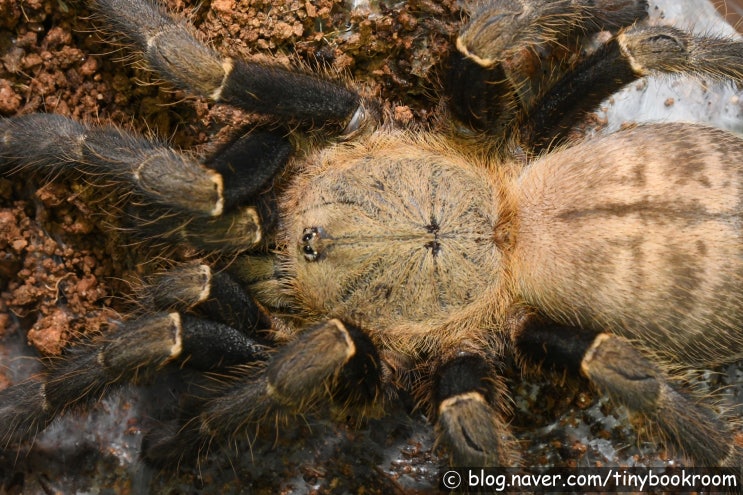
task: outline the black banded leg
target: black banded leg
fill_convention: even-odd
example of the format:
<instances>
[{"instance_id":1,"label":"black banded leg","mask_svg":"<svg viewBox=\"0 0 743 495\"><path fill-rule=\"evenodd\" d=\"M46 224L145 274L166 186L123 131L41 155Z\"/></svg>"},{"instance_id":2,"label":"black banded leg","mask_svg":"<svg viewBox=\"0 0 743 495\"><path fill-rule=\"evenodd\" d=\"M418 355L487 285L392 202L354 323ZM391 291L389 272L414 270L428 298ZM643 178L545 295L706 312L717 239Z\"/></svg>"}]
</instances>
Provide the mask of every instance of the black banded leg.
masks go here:
<instances>
[{"instance_id":1,"label":"black banded leg","mask_svg":"<svg viewBox=\"0 0 743 495\"><path fill-rule=\"evenodd\" d=\"M225 203L227 208L246 203L246 200L253 199L270 187L271 182L279 171L283 170L292 153L292 147L287 137L288 132L261 130L256 130L241 136L225 145L205 161L205 165L219 172L225 183L232 185L225 193Z\"/></svg>"},{"instance_id":2,"label":"black banded leg","mask_svg":"<svg viewBox=\"0 0 743 495\"><path fill-rule=\"evenodd\" d=\"M192 158L163 145L128 133L112 127L89 127L65 117L53 114L33 114L0 120L0 170L4 173L27 170L37 175L52 177L64 173L82 176L86 179L106 184L115 184L134 192L147 204L157 204L200 216L219 216L224 210L224 181L218 173L205 167Z\"/></svg>"},{"instance_id":3,"label":"black banded leg","mask_svg":"<svg viewBox=\"0 0 743 495\"><path fill-rule=\"evenodd\" d=\"M44 374L0 391L0 445L4 446L32 438L56 417L69 409L83 407L102 398L120 385L146 380L164 366L175 360L181 360L202 369L212 369L216 367L265 359L264 348L241 333L225 325L208 322L176 313L159 313L154 315L125 322L107 334L96 337L89 342L75 346L64 356L54 360Z\"/></svg>"},{"instance_id":4,"label":"black banded leg","mask_svg":"<svg viewBox=\"0 0 743 495\"><path fill-rule=\"evenodd\" d=\"M740 82L743 78L743 43L734 38L700 36L668 26L645 26L640 25L631 27L616 35L623 54L638 73L645 75L655 72L678 74L693 74L716 80L730 80Z\"/></svg>"},{"instance_id":5,"label":"black banded leg","mask_svg":"<svg viewBox=\"0 0 743 495\"><path fill-rule=\"evenodd\" d=\"M128 203L121 216L122 229L126 231L136 240L152 246L171 246L188 245L203 252L230 254L236 254L256 248L264 240L263 229L264 225L262 216L257 207L249 206L238 207L215 217L191 216L180 211L163 209L152 205L143 205Z\"/></svg>"},{"instance_id":6,"label":"black banded leg","mask_svg":"<svg viewBox=\"0 0 743 495\"><path fill-rule=\"evenodd\" d=\"M5 445L31 438L46 427L54 418L69 408L79 407L99 399L118 385L132 380L164 365L179 355L182 350L182 333L179 315L163 314L125 323L107 339L97 338L91 344L72 348L67 355L52 362L45 374L11 387L0 392L0 443Z\"/></svg>"},{"instance_id":7,"label":"black banded leg","mask_svg":"<svg viewBox=\"0 0 743 495\"><path fill-rule=\"evenodd\" d=\"M644 415L666 441L700 466L740 466L743 455L740 448L734 444L732 426L705 405L702 399L685 393L670 375L622 338L611 334L590 332L576 327L558 325L536 317L525 317L520 323L520 331L516 334L515 343L523 358L529 361L581 373L602 391L634 412Z\"/></svg>"},{"instance_id":8,"label":"black banded leg","mask_svg":"<svg viewBox=\"0 0 743 495\"><path fill-rule=\"evenodd\" d=\"M137 194L144 206L159 206L161 210L170 209L199 217L217 217L232 207L258 195L288 160L290 145L283 137L267 133L262 133L238 140L220 162L216 159L218 171L203 165L192 157L157 142L142 138L113 127L90 127L57 114L33 114L0 120L0 172L9 173L28 171L43 176L53 177L60 174L76 175L103 184L115 184ZM250 159L237 161L237 157Z\"/></svg>"},{"instance_id":9,"label":"black banded leg","mask_svg":"<svg viewBox=\"0 0 743 495\"><path fill-rule=\"evenodd\" d=\"M456 44L459 52L483 67L489 67L515 57L525 49L534 49L545 44L561 43L576 34L585 35L603 30L611 30L627 26L647 17L647 0L496 0L477 4L477 10L473 12L470 20L460 31Z\"/></svg>"},{"instance_id":10,"label":"black banded leg","mask_svg":"<svg viewBox=\"0 0 743 495\"><path fill-rule=\"evenodd\" d=\"M358 94L341 84L331 82L316 76L286 69L276 65L253 63L221 56L197 40L185 23L177 22L148 0L95 0L94 4L99 14L103 16L107 25L134 45L142 54L149 67L169 82L187 91L254 112L276 116L288 121L296 120L321 125L332 122L349 131L365 117L361 99Z\"/></svg>"},{"instance_id":11,"label":"black banded leg","mask_svg":"<svg viewBox=\"0 0 743 495\"><path fill-rule=\"evenodd\" d=\"M647 2L643 0L529 0L498 0L493 2L479 3L469 22L462 28L457 39L457 48L452 57L447 87L452 112L457 119L477 131L484 132L498 139L509 140L520 113L529 113L541 95L556 81L560 74L570 69L574 63L566 53L571 46L575 52L581 51L580 40L602 30L612 30L629 25L647 16Z\"/></svg>"},{"instance_id":12,"label":"black banded leg","mask_svg":"<svg viewBox=\"0 0 743 495\"><path fill-rule=\"evenodd\" d=\"M240 331L251 337L260 326L263 317L256 304L228 272L220 271L215 272L209 265L194 263L178 266L165 272L154 275L148 281L141 293L141 300L143 307L167 311L190 312L194 311L211 321L223 323Z\"/></svg>"},{"instance_id":13,"label":"black banded leg","mask_svg":"<svg viewBox=\"0 0 743 495\"><path fill-rule=\"evenodd\" d=\"M514 439L504 419L505 415L496 405L507 396L503 384L499 382L491 367L484 358L478 355L462 353L439 366L436 372L434 386L433 405L435 409L436 425L439 436L438 440L450 447L452 464L456 466L512 466L518 464L518 455Z\"/></svg>"},{"instance_id":14,"label":"black banded leg","mask_svg":"<svg viewBox=\"0 0 743 495\"><path fill-rule=\"evenodd\" d=\"M214 169L203 165L191 157L161 144L137 137L111 127L91 128L61 116L50 114L35 114L0 121L0 172L6 173L26 171L51 178L62 173L107 186L117 185L121 196L113 205L124 209L122 220L133 235L148 241L175 244L187 243L199 249L232 253L251 249L260 243L263 237L262 215L268 217L265 198L260 197L274 176L281 171L289 158L291 146L283 135L266 131L238 139L210 160Z\"/></svg>"},{"instance_id":15,"label":"black banded leg","mask_svg":"<svg viewBox=\"0 0 743 495\"><path fill-rule=\"evenodd\" d=\"M597 108L602 101L628 84L637 80L643 76L635 71L624 57L616 39L601 47L556 83L537 101L533 103L534 107L520 125L519 138L524 148L536 153L552 148L564 142L569 133L585 114Z\"/></svg>"},{"instance_id":16,"label":"black banded leg","mask_svg":"<svg viewBox=\"0 0 743 495\"><path fill-rule=\"evenodd\" d=\"M143 205L129 205L125 218L128 226L134 235L144 240L164 242L176 245L186 243L200 250L227 253L238 253L255 247L273 230L277 221L275 199L271 190L271 183L275 176L281 172L292 154L292 147L284 132L263 130L243 135L224 146L205 162L206 166L216 171L225 186L223 196L225 213L210 217L189 215L182 211Z\"/></svg>"},{"instance_id":17,"label":"black banded leg","mask_svg":"<svg viewBox=\"0 0 743 495\"><path fill-rule=\"evenodd\" d=\"M506 141L510 138L512 125L516 115L522 106L517 93L501 64L485 68L458 52L453 52L447 74L446 91L449 97L449 104L453 117L473 130L486 133L494 138Z\"/></svg>"},{"instance_id":18,"label":"black banded leg","mask_svg":"<svg viewBox=\"0 0 743 495\"><path fill-rule=\"evenodd\" d=\"M534 109L521 126L521 138L527 148L540 151L560 143L584 114L593 110L606 98L628 84L651 73L688 74L719 80L743 81L743 43L727 38L699 37L668 26L633 26L621 32L559 81L534 105Z\"/></svg>"},{"instance_id":19,"label":"black banded leg","mask_svg":"<svg viewBox=\"0 0 743 495\"><path fill-rule=\"evenodd\" d=\"M349 407L359 408L365 414L377 405L381 387L379 358L373 345L362 332L337 320L331 320L304 332L274 355L263 368L236 368L230 379L207 384L200 400L195 400L184 413L181 420L151 431L143 442L143 455L148 462L158 465L170 465L184 458L207 453L212 442L216 445L225 445L245 437L250 441L258 432L261 424L279 424L299 415L324 407L338 408L342 411Z\"/></svg>"},{"instance_id":20,"label":"black banded leg","mask_svg":"<svg viewBox=\"0 0 743 495\"><path fill-rule=\"evenodd\" d=\"M448 84L452 112L457 119L476 130L507 141L514 137L525 151L540 152L560 144L586 113L595 109L599 103L628 84L651 73L684 73L720 80L743 81L743 43L734 39L696 36L668 26L630 25L646 16L646 2L629 0L585 1L537 1L501 0L485 4L459 34ZM564 45L579 51L576 41L601 29L616 30L624 28L612 39L576 66L562 55Z\"/></svg>"}]
</instances>

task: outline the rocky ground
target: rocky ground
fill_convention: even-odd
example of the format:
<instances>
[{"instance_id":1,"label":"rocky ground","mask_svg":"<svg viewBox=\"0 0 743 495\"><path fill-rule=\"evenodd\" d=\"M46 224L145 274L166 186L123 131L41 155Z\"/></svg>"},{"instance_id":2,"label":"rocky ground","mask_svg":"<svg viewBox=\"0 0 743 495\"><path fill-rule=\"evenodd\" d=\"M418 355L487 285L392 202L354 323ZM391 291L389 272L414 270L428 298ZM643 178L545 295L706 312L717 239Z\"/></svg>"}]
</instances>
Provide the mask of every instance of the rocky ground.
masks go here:
<instances>
[{"instance_id":1,"label":"rocky ground","mask_svg":"<svg viewBox=\"0 0 743 495\"><path fill-rule=\"evenodd\" d=\"M312 418L282 434L276 445L257 445L236 460L210 459L204 465L178 473L152 471L136 459L148 408L168 394L169 382L164 379L155 389L131 388L106 400L84 415L64 417L18 456L15 451L0 452L0 494L73 493L389 493L425 493L438 486L439 469L446 463L433 448L433 436L422 415L401 400L388 417L357 429ZM35 356L58 357L65 347L89 334L103 331L130 308L136 281L161 266L160 252L133 247L127 234L109 227L116 222L106 207L110 197L85 183L62 181L52 183L18 175L0 179L0 388L16 383L38 369ZM395 2L324 0L214 0L210 2L170 0L168 8L193 22L201 36L218 50L247 57L273 57L284 63L299 63L356 79L366 93L381 99L398 125L432 125L439 115L436 96L445 59L463 12L456 0ZM52 111L95 125L114 125L167 140L175 146L206 154L252 117L155 84L150 74L123 61L125 53L103 42L84 3L74 0L0 0L0 116ZM612 406L580 381L528 380L513 375L516 414L513 426L528 447L528 464L581 465L620 464L665 465L669 460L651 441L639 444L625 412ZM740 404L743 372L737 364L705 377L709 387L728 385ZM680 106L687 93L677 92L662 98L664 108ZM740 103L733 104L733 121L740 117ZM191 257L189 250L176 250L174 257ZM736 93L718 98L728 104ZM662 3L654 16L664 17Z\"/></svg>"}]
</instances>

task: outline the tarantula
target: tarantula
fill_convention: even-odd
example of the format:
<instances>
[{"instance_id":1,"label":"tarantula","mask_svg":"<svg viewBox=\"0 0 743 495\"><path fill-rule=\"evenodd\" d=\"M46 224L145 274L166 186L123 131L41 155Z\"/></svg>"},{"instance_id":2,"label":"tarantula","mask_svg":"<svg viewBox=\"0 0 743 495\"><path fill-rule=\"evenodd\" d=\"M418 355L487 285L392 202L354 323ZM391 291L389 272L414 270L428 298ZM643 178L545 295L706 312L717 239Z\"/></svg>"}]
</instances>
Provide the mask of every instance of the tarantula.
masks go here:
<instances>
[{"instance_id":1,"label":"tarantula","mask_svg":"<svg viewBox=\"0 0 743 495\"><path fill-rule=\"evenodd\" d=\"M643 0L504 0L474 3L456 42L445 87L451 123L430 131L399 130L387 122L379 105L349 84L281 66L222 57L198 41L186 27L146 0L95 0L95 8L110 27L137 50L150 69L178 88L275 119L235 139L203 163L157 142L110 128L94 128L54 114L29 115L0 121L0 169L4 176L72 174L117 190L121 222L144 238L199 248L213 264L184 264L152 279L140 294L150 313L130 319L52 363L44 374L0 392L0 446L31 438L64 411L90 403L120 384L145 378L168 366L204 371L206 377L184 399L177 418L145 436L142 456L153 464L172 464L255 433L259 426L308 412L379 414L392 390L409 389L426 409L455 465L516 465L520 456L508 426L508 397L500 369L507 355L522 365L581 374L620 403L649 418L667 443L701 466L740 466L742 449L731 442L733 418L724 417L683 386L672 367L706 367L743 358L743 260L740 235L743 139L725 131L694 124L649 124L627 128L605 137L573 141L570 132L583 115L623 86L653 72L688 73L742 82L743 43L729 39L694 36L670 27L644 25L648 7ZM589 40L599 45L585 52Z\"/></svg>"}]
</instances>

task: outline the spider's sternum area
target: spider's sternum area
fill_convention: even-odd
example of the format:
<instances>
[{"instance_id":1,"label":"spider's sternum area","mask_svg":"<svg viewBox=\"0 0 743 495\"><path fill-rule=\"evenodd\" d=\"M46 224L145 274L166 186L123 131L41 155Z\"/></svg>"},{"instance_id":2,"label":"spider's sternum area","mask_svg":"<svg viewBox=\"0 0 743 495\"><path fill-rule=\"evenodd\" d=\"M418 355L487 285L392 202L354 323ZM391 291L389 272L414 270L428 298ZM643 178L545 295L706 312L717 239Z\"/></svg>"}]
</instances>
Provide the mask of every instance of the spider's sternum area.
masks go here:
<instances>
[{"instance_id":1,"label":"spider's sternum area","mask_svg":"<svg viewBox=\"0 0 743 495\"><path fill-rule=\"evenodd\" d=\"M321 153L314 164L290 189L283 207L288 289L297 300L300 311L323 317L336 317L367 329L394 332L393 327L418 328L422 332L442 324L461 309L490 295L502 281L502 251L495 232L501 221L501 191L491 175L441 143L421 142L398 135L379 135L358 146L341 145Z\"/></svg>"}]
</instances>

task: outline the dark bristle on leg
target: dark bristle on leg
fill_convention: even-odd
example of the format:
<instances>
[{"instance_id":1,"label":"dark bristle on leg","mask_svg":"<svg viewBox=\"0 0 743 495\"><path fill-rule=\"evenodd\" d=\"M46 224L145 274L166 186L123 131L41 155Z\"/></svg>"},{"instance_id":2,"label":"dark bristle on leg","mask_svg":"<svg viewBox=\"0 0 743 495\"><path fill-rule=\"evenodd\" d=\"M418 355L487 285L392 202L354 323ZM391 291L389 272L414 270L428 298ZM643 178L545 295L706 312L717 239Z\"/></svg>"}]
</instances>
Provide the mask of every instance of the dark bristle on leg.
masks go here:
<instances>
[{"instance_id":1,"label":"dark bristle on leg","mask_svg":"<svg viewBox=\"0 0 743 495\"><path fill-rule=\"evenodd\" d=\"M95 0L93 5L112 30L123 36L140 50L149 67L167 81L178 87L221 103L232 105L249 111L270 115L289 121L299 121L321 126L331 122L339 125L341 130L349 123L361 104L361 98L357 93L341 84L310 74L291 70L275 65L255 63L221 56L197 40L185 24L174 20L148 0Z\"/></svg>"},{"instance_id":2,"label":"dark bristle on leg","mask_svg":"<svg viewBox=\"0 0 743 495\"><path fill-rule=\"evenodd\" d=\"M4 419L0 427L0 445L11 444L27 436L26 429L33 427L42 429L57 416L69 409L82 407L101 398L112 390L123 384L145 378L155 371L180 355L182 348L182 331L178 315L162 313L127 322L115 329L109 335L96 337L90 342L73 347L65 356L53 360L44 374L37 378L32 378L23 384L0 391L0 414ZM35 389L39 389L19 404L12 398L20 392L25 393Z\"/></svg>"},{"instance_id":3,"label":"dark bristle on leg","mask_svg":"<svg viewBox=\"0 0 743 495\"><path fill-rule=\"evenodd\" d=\"M292 147L287 137L288 131L255 131L242 135L223 146L209 158L205 159L205 165L219 172L226 184L225 193L225 205L227 209L241 204L245 204L270 188L270 184L275 175L283 169L292 154Z\"/></svg>"},{"instance_id":4,"label":"dark bristle on leg","mask_svg":"<svg viewBox=\"0 0 743 495\"><path fill-rule=\"evenodd\" d=\"M669 444L678 448L682 454L689 456L702 466L720 466L733 467L740 466L743 461L743 450L730 440L735 437L732 425L710 408L704 399L685 392L682 387L658 366L622 338L608 334L600 334L583 359L581 366L582 372L601 390L630 409L647 417Z\"/></svg>"},{"instance_id":5,"label":"dark bristle on leg","mask_svg":"<svg viewBox=\"0 0 743 495\"><path fill-rule=\"evenodd\" d=\"M484 68L455 50L450 57L450 69L447 73L447 90L451 112L455 118L471 128L484 131L501 139L508 139L510 131L511 118L519 105L518 96L510 86L502 67L498 64L492 67ZM486 105L481 103L487 101Z\"/></svg>"},{"instance_id":6,"label":"dark bristle on leg","mask_svg":"<svg viewBox=\"0 0 743 495\"><path fill-rule=\"evenodd\" d=\"M578 2L584 14L583 18L587 26L587 32L597 32L603 30L613 30L628 26L644 19L648 16L648 0L582 0Z\"/></svg>"},{"instance_id":7,"label":"dark bristle on leg","mask_svg":"<svg viewBox=\"0 0 743 495\"><path fill-rule=\"evenodd\" d=\"M535 315L530 315L521 319L514 337L514 342L521 358L530 363L581 374L589 379L597 388L634 412L648 418L656 427L661 438L704 466L738 466L743 458L740 449L730 440L733 436L732 426L711 409L702 398L684 390L678 381L622 338L611 334L590 332L578 327L559 325Z\"/></svg>"},{"instance_id":8,"label":"dark bristle on leg","mask_svg":"<svg viewBox=\"0 0 743 495\"><path fill-rule=\"evenodd\" d=\"M177 245L186 244L200 250L230 254L240 253L258 245L263 236L262 222L259 214L254 207L247 206L233 209L221 215L214 217L193 216L169 209L165 210L152 205L139 205L130 203L124 210L122 217L123 226L138 240L163 245Z\"/></svg>"},{"instance_id":9,"label":"dark bristle on leg","mask_svg":"<svg viewBox=\"0 0 743 495\"><path fill-rule=\"evenodd\" d=\"M266 360L267 356L265 347L230 326L196 317L181 315L183 334L183 348L181 354L181 359L186 365L201 370L218 369L224 367Z\"/></svg>"},{"instance_id":10,"label":"dark bristle on leg","mask_svg":"<svg viewBox=\"0 0 743 495\"><path fill-rule=\"evenodd\" d=\"M460 353L439 366L434 377L432 404L435 409L436 425L440 442L449 447L452 464L458 466L511 466L518 463L518 456L513 438L505 420L503 412L493 406L501 401L502 385L494 374L492 367L482 356L466 353Z\"/></svg>"},{"instance_id":11,"label":"dark bristle on leg","mask_svg":"<svg viewBox=\"0 0 743 495\"><path fill-rule=\"evenodd\" d=\"M313 410L335 408L341 413L350 408L364 415L380 396L379 356L368 338L359 330L333 319L307 330L269 359L264 367L239 367L206 384L197 399L184 406L179 419L171 425L148 434L143 443L143 457L151 465L166 465L201 454L205 454L210 444L225 445L241 439L251 441L260 429L261 423L281 424Z\"/></svg>"},{"instance_id":12,"label":"dark bristle on leg","mask_svg":"<svg viewBox=\"0 0 743 495\"><path fill-rule=\"evenodd\" d=\"M300 120L309 122L316 126L323 126L326 122L347 123L362 103L358 94L337 83L314 76L274 66L263 65L235 60L234 66L227 75L217 101L260 113L278 116L291 120Z\"/></svg>"},{"instance_id":13,"label":"dark bristle on leg","mask_svg":"<svg viewBox=\"0 0 743 495\"><path fill-rule=\"evenodd\" d=\"M241 331L246 335L252 336L259 327L262 317L258 307L245 291L229 273L222 271L213 271L208 265L193 263L179 266L150 278L141 295L142 306L146 308L154 308L165 311L192 311L205 316L210 320L228 325Z\"/></svg>"},{"instance_id":14,"label":"dark bristle on leg","mask_svg":"<svg viewBox=\"0 0 743 495\"><path fill-rule=\"evenodd\" d=\"M598 332L577 327L573 327L557 324L537 314L524 312L514 319L517 330L513 339L520 358L528 365L538 367L547 370L565 370L576 375L581 372L581 361L597 336Z\"/></svg>"},{"instance_id":15,"label":"dark bristle on leg","mask_svg":"<svg viewBox=\"0 0 743 495\"><path fill-rule=\"evenodd\" d=\"M608 96L615 93L627 84L640 78L626 59L622 56L620 48L616 41L610 41L585 60L568 75L556 83L541 99L537 101L533 110L521 124L519 137L526 148L539 153L563 143L576 122L581 119L589 111L594 109ZM578 99L581 104L575 104Z\"/></svg>"}]
</instances>

